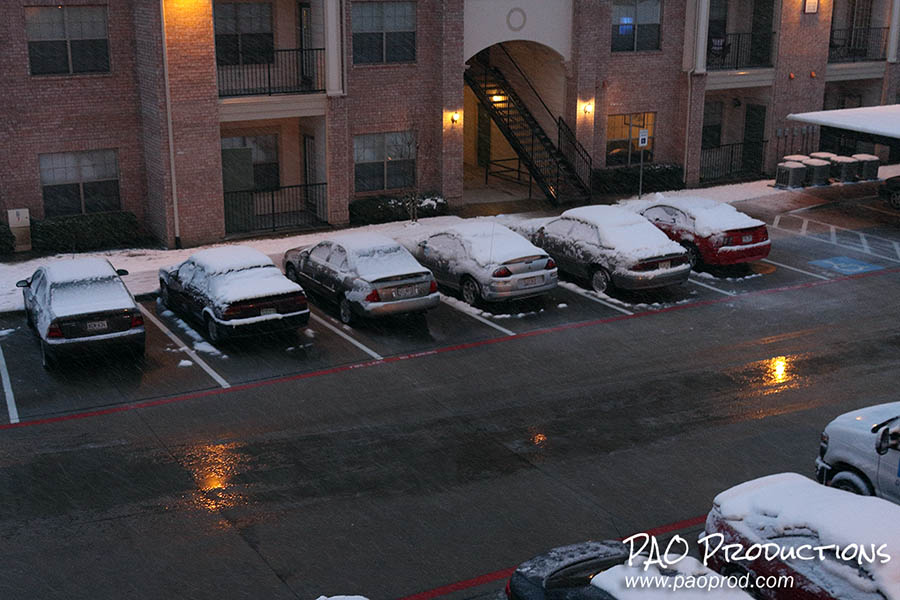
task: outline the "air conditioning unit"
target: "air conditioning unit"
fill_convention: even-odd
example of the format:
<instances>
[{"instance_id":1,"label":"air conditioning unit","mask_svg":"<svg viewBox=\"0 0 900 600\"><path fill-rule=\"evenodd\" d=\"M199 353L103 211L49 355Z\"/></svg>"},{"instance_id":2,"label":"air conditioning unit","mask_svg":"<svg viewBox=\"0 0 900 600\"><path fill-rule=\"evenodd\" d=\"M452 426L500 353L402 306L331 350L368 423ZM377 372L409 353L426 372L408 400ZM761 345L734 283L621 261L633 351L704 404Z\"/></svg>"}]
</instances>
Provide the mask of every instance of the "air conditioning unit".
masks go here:
<instances>
[{"instance_id":1,"label":"air conditioning unit","mask_svg":"<svg viewBox=\"0 0 900 600\"><path fill-rule=\"evenodd\" d=\"M783 162L796 162L803 163L811 157L804 155L797 154L793 155L788 155L783 157Z\"/></svg>"},{"instance_id":2,"label":"air conditioning unit","mask_svg":"<svg viewBox=\"0 0 900 600\"><path fill-rule=\"evenodd\" d=\"M777 164L775 187L782 188L798 188L803 187L804 180L806 176L806 167L801 163L792 161L788 161Z\"/></svg>"},{"instance_id":3,"label":"air conditioning unit","mask_svg":"<svg viewBox=\"0 0 900 600\"><path fill-rule=\"evenodd\" d=\"M7 210L8 215L7 222L10 229L15 239L15 244L14 251L19 252L30 251L32 248L31 240L30 213L29 209L22 208L20 209Z\"/></svg>"},{"instance_id":4,"label":"air conditioning unit","mask_svg":"<svg viewBox=\"0 0 900 600\"><path fill-rule=\"evenodd\" d=\"M825 160L813 158L808 158L802 162L807 169L805 185L810 186L826 186L830 183L829 179L830 177L831 163Z\"/></svg>"},{"instance_id":5,"label":"air conditioning unit","mask_svg":"<svg viewBox=\"0 0 900 600\"><path fill-rule=\"evenodd\" d=\"M815 158L817 159L830 161L833 158L837 156L837 154L829 152L815 152L810 154L810 158Z\"/></svg>"},{"instance_id":6,"label":"air conditioning unit","mask_svg":"<svg viewBox=\"0 0 900 600\"><path fill-rule=\"evenodd\" d=\"M859 167L858 176L860 180L877 180L880 163L879 157L869 154L855 154L851 157L859 161Z\"/></svg>"},{"instance_id":7,"label":"air conditioning unit","mask_svg":"<svg viewBox=\"0 0 900 600\"><path fill-rule=\"evenodd\" d=\"M831 159L831 175L833 179L845 183L856 182L859 163L856 159L846 156L836 156Z\"/></svg>"}]
</instances>

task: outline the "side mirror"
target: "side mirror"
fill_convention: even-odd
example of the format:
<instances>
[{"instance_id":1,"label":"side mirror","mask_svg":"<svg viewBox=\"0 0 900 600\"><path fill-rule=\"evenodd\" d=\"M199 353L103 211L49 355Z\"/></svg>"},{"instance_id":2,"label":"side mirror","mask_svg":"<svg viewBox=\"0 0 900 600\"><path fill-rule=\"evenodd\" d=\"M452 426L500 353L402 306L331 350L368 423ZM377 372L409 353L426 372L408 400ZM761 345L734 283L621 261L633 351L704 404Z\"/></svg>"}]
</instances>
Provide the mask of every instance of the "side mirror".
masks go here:
<instances>
[{"instance_id":1,"label":"side mirror","mask_svg":"<svg viewBox=\"0 0 900 600\"><path fill-rule=\"evenodd\" d=\"M891 447L891 438L890 427L885 426L879 431L875 449L878 455L885 455Z\"/></svg>"},{"instance_id":2,"label":"side mirror","mask_svg":"<svg viewBox=\"0 0 900 600\"><path fill-rule=\"evenodd\" d=\"M30 287L30 282L27 280L19 280L21 281L17 281L16 286L18 288L23 288Z\"/></svg>"},{"instance_id":3,"label":"side mirror","mask_svg":"<svg viewBox=\"0 0 900 600\"><path fill-rule=\"evenodd\" d=\"M129 272L127 270L123 269L117 269L116 271L117 275L121 276L125 276L129 275Z\"/></svg>"}]
</instances>

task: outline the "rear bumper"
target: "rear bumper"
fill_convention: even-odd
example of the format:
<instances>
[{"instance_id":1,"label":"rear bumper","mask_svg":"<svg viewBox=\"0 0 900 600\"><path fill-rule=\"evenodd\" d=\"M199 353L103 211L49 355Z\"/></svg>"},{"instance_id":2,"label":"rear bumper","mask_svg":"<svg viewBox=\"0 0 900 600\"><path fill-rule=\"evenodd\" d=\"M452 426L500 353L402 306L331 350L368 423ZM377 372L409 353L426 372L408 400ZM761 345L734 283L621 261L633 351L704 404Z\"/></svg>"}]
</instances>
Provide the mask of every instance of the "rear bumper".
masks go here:
<instances>
[{"instance_id":1,"label":"rear bumper","mask_svg":"<svg viewBox=\"0 0 900 600\"><path fill-rule=\"evenodd\" d=\"M536 274L544 276L544 282L540 285L528 287L519 287L521 280L527 278L523 276L507 279L493 279L488 286L482 286L481 293L483 300L492 302L533 297L545 294L557 287L558 281L558 275L557 270Z\"/></svg>"},{"instance_id":2,"label":"rear bumper","mask_svg":"<svg viewBox=\"0 0 900 600\"><path fill-rule=\"evenodd\" d=\"M440 294L436 292L426 296L406 299L383 302L362 302L354 303L353 306L357 313L365 317L379 317L397 314L416 312L422 312L434 308L440 304Z\"/></svg>"},{"instance_id":3,"label":"rear bumper","mask_svg":"<svg viewBox=\"0 0 900 600\"><path fill-rule=\"evenodd\" d=\"M47 349L55 356L61 356L68 353L97 352L125 349L143 349L145 342L145 328L141 326L124 331L79 338L66 338L62 339L52 338L44 339Z\"/></svg>"},{"instance_id":4,"label":"rear bumper","mask_svg":"<svg viewBox=\"0 0 900 600\"><path fill-rule=\"evenodd\" d=\"M686 264L680 267L670 269L660 272L648 272L626 271L614 272L612 276L613 285L621 289L632 290L648 289L676 285L683 283L688 279L691 269L690 264Z\"/></svg>"},{"instance_id":5,"label":"rear bumper","mask_svg":"<svg viewBox=\"0 0 900 600\"><path fill-rule=\"evenodd\" d=\"M716 265L730 265L745 262L751 262L761 260L768 256L771 248L771 241L767 241L745 246L724 246L717 249L705 262Z\"/></svg>"},{"instance_id":6,"label":"rear bumper","mask_svg":"<svg viewBox=\"0 0 900 600\"><path fill-rule=\"evenodd\" d=\"M244 319L224 320L213 317L219 328L229 336L246 336L260 334L273 333L306 326L310 317L310 310L306 310L293 313L269 315Z\"/></svg>"}]
</instances>

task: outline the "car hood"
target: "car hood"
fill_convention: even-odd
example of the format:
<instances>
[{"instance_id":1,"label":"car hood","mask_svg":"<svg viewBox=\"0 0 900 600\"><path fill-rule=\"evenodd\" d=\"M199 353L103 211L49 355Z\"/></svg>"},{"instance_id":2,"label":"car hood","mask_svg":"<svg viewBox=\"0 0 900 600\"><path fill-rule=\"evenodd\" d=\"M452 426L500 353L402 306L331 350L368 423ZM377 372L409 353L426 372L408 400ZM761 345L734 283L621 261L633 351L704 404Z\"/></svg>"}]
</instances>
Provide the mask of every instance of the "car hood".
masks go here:
<instances>
[{"instance_id":1,"label":"car hood","mask_svg":"<svg viewBox=\"0 0 900 600\"><path fill-rule=\"evenodd\" d=\"M837 431L843 431L860 435L873 436L871 429L874 425L900 415L900 402L892 402L883 404L866 407L843 414L834 419L827 425L825 430L829 433Z\"/></svg>"}]
</instances>

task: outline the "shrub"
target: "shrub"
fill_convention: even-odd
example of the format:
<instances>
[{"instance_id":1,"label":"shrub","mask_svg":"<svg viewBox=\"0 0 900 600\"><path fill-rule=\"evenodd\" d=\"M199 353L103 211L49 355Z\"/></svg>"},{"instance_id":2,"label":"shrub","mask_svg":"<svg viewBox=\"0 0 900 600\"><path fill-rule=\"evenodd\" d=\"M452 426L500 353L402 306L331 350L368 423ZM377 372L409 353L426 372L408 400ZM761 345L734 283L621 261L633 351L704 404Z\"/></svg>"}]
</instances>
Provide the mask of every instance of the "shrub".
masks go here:
<instances>
[{"instance_id":1,"label":"shrub","mask_svg":"<svg viewBox=\"0 0 900 600\"><path fill-rule=\"evenodd\" d=\"M441 197L435 194L425 194L417 196L396 197L380 196L362 198L352 201L349 206L350 225L363 225L383 223L410 219L409 201L413 200L416 204L417 219L444 215L448 214L446 201Z\"/></svg>"},{"instance_id":2,"label":"shrub","mask_svg":"<svg viewBox=\"0 0 900 600\"><path fill-rule=\"evenodd\" d=\"M131 212L120 211L55 217L31 222L32 247L37 251L56 252L74 252L134 246L146 243L148 238L142 234L135 215Z\"/></svg>"},{"instance_id":3,"label":"shrub","mask_svg":"<svg viewBox=\"0 0 900 600\"><path fill-rule=\"evenodd\" d=\"M634 194L638 193L640 167L636 166L593 170L593 188L595 194ZM650 193L684 189L683 169L680 165L648 163L644 165L643 182L643 193Z\"/></svg>"},{"instance_id":4,"label":"shrub","mask_svg":"<svg viewBox=\"0 0 900 600\"><path fill-rule=\"evenodd\" d=\"M14 252L15 246L15 239L8 225L4 222L0 222L0 254L9 254Z\"/></svg>"}]
</instances>

